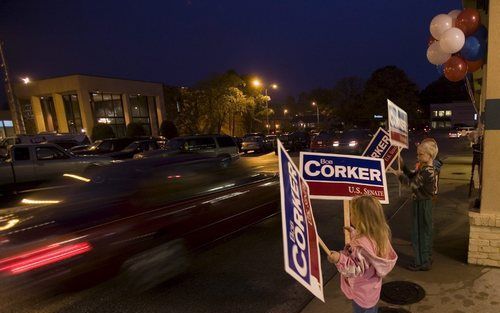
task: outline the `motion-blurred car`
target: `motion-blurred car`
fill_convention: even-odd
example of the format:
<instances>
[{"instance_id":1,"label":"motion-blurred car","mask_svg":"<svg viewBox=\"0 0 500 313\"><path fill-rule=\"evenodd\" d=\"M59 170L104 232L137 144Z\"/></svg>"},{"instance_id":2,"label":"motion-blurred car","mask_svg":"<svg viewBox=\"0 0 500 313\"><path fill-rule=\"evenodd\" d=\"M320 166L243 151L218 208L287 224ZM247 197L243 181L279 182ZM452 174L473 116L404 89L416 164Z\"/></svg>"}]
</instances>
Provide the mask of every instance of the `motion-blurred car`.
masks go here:
<instances>
[{"instance_id":1,"label":"motion-blurred car","mask_svg":"<svg viewBox=\"0 0 500 313\"><path fill-rule=\"evenodd\" d=\"M75 281L96 270L121 269L133 291L148 289L186 270L191 250L232 234L277 213L279 197L279 180L275 173L258 173L241 160L229 163L224 158L204 158L198 154L190 157L180 156L164 159L158 158L124 162L108 167L90 177L75 176L75 185L62 192L45 191L26 196L17 206L4 208L0 212L0 287L3 297L7 291L28 287L49 289L69 280Z\"/></svg>"},{"instance_id":2,"label":"motion-blurred car","mask_svg":"<svg viewBox=\"0 0 500 313\"><path fill-rule=\"evenodd\" d=\"M338 139L335 139L332 144L334 153L345 154L350 154L361 155L372 138L372 135L369 129L350 129L343 132Z\"/></svg>"},{"instance_id":3,"label":"motion-blurred car","mask_svg":"<svg viewBox=\"0 0 500 313\"><path fill-rule=\"evenodd\" d=\"M154 150L136 154L134 158L170 157L179 154L191 153L200 154L209 157L224 157L234 159L239 158L239 153L237 145L231 136L224 135L197 135L193 136L184 136L172 138L166 145L165 149Z\"/></svg>"},{"instance_id":4,"label":"motion-blurred car","mask_svg":"<svg viewBox=\"0 0 500 313\"><path fill-rule=\"evenodd\" d=\"M243 137L241 151L246 154L250 151L252 151L256 153L259 152L265 152L267 148L265 141L265 135L261 133L251 133L247 134Z\"/></svg>"},{"instance_id":5,"label":"motion-blurred car","mask_svg":"<svg viewBox=\"0 0 500 313\"><path fill-rule=\"evenodd\" d=\"M117 160L132 159L137 153L143 153L160 149L159 143L154 139L148 139L146 140L137 140L131 143L122 150L117 152L106 154L105 155L114 159Z\"/></svg>"},{"instance_id":6,"label":"motion-blurred car","mask_svg":"<svg viewBox=\"0 0 500 313\"><path fill-rule=\"evenodd\" d=\"M460 138L461 136L461 130L458 128L453 128L449 130L448 134L448 138Z\"/></svg>"}]
</instances>

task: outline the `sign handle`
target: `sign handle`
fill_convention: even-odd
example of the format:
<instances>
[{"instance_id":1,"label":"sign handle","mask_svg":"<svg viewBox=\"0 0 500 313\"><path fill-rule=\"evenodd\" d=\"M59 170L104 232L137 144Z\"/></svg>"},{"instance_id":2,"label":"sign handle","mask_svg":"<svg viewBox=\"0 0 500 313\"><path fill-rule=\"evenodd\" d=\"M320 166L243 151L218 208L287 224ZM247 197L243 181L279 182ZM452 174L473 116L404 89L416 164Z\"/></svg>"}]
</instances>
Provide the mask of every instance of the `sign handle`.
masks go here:
<instances>
[{"instance_id":1,"label":"sign handle","mask_svg":"<svg viewBox=\"0 0 500 313\"><path fill-rule=\"evenodd\" d=\"M346 228L348 229L344 228L345 245L346 244L350 243L350 231L348 230L350 227L350 213L349 200L343 200L344 221L344 227L348 227Z\"/></svg>"},{"instance_id":2,"label":"sign handle","mask_svg":"<svg viewBox=\"0 0 500 313\"><path fill-rule=\"evenodd\" d=\"M328 255L332 252L331 251L326 245L320 237L318 235L318 241L320 246L327 255Z\"/></svg>"},{"instance_id":3,"label":"sign handle","mask_svg":"<svg viewBox=\"0 0 500 313\"><path fill-rule=\"evenodd\" d=\"M402 172L401 171L401 152L402 148L398 147L398 173ZM398 179L398 187L399 197L401 197L402 190L401 186L401 182Z\"/></svg>"}]
</instances>

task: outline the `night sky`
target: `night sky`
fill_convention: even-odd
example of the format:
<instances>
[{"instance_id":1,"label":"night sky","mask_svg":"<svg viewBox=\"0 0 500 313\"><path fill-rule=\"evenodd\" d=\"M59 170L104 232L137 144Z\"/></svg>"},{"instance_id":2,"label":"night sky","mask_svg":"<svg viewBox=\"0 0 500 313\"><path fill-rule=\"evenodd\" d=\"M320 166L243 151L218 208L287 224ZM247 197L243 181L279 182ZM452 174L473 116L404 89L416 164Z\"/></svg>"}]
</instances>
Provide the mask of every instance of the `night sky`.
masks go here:
<instances>
[{"instance_id":1,"label":"night sky","mask_svg":"<svg viewBox=\"0 0 500 313\"><path fill-rule=\"evenodd\" d=\"M213 73L234 69L240 74L256 74L268 83L277 82L281 88L273 98L279 100L318 87L332 87L338 79L348 76L357 76L367 79L375 69L388 65L395 65L405 70L410 78L423 88L438 77L435 67L428 63L426 56L429 23L435 15L461 8L461 0L387 0L341 1L334 0L314 1L229 0L103 1L88 0L48 1L0 0L0 39L4 41L12 80L19 83L20 77L27 76L36 79L78 73L82 73L161 82L172 85L189 86ZM0 99L3 105L6 99L2 89Z\"/></svg>"}]
</instances>

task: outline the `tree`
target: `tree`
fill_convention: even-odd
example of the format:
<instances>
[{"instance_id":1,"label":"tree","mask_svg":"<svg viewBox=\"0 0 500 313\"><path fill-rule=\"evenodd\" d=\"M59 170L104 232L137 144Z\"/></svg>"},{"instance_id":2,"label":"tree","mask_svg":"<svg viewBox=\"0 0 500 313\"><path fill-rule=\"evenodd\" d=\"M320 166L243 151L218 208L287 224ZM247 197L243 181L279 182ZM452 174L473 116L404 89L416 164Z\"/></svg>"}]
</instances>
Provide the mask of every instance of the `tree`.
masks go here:
<instances>
[{"instance_id":1,"label":"tree","mask_svg":"<svg viewBox=\"0 0 500 313\"><path fill-rule=\"evenodd\" d=\"M170 140L171 139L178 136L178 131L175 125L172 121L168 120L164 120L161 125L160 128L160 135Z\"/></svg>"},{"instance_id":2,"label":"tree","mask_svg":"<svg viewBox=\"0 0 500 313\"><path fill-rule=\"evenodd\" d=\"M373 118L374 114L387 116L387 99L389 99L408 113L409 122L418 116L419 104L419 99L418 95L419 91L417 85L409 79L404 71L394 66L387 66L374 71L369 79L366 83L363 95L363 117L367 119Z\"/></svg>"},{"instance_id":3,"label":"tree","mask_svg":"<svg viewBox=\"0 0 500 313\"><path fill-rule=\"evenodd\" d=\"M332 107L332 115L339 118L343 122L348 125L351 125L354 121L356 117L362 114L361 106L365 84L365 81L361 78L352 76L340 79L335 85L333 89L334 101L336 106Z\"/></svg>"},{"instance_id":4,"label":"tree","mask_svg":"<svg viewBox=\"0 0 500 313\"><path fill-rule=\"evenodd\" d=\"M93 141L105 139L110 138L114 138L116 137L113 130L111 126L107 124L98 123L93 126L92 133L92 139Z\"/></svg>"},{"instance_id":5,"label":"tree","mask_svg":"<svg viewBox=\"0 0 500 313\"><path fill-rule=\"evenodd\" d=\"M145 130L144 129L141 124L135 123L136 122L132 122L128 124L126 130L126 136L129 137L136 137L145 136L146 134Z\"/></svg>"}]
</instances>

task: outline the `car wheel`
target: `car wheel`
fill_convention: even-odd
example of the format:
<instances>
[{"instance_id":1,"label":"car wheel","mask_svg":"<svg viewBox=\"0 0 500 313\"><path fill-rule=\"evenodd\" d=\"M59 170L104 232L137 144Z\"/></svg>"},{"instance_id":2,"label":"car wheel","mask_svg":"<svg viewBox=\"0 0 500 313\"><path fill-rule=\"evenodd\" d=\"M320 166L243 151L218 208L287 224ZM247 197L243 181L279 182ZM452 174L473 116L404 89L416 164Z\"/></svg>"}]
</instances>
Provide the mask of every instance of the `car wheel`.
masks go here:
<instances>
[{"instance_id":1,"label":"car wheel","mask_svg":"<svg viewBox=\"0 0 500 313\"><path fill-rule=\"evenodd\" d=\"M140 253L130 258L122 264L122 268L123 274L127 288L136 292L142 292L150 289L158 285L187 271L190 263L190 260L184 240L177 239Z\"/></svg>"}]
</instances>

